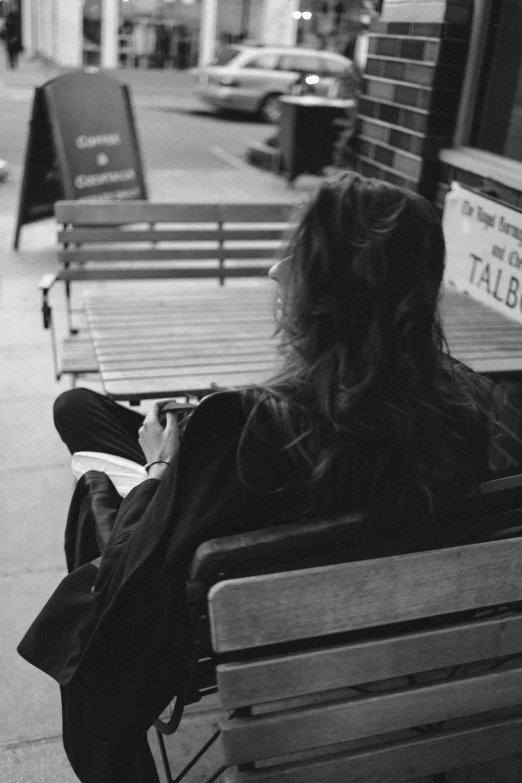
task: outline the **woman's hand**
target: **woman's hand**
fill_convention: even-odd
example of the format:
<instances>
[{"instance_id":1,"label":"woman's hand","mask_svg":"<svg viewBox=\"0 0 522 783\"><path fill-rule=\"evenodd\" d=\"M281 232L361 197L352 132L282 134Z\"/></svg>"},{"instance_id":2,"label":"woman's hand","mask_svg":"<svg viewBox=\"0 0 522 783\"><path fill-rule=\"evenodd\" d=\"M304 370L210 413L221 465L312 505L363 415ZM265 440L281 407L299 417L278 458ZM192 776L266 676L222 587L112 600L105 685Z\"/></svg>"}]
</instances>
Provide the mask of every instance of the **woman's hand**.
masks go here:
<instances>
[{"instance_id":1,"label":"woman's hand","mask_svg":"<svg viewBox=\"0 0 522 783\"><path fill-rule=\"evenodd\" d=\"M163 414L166 418L166 425L164 429L160 423L159 416L164 401L157 401L145 417L143 424L139 431L139 442L148 463L158 461L172 462L179 449L179 431L177 421L177 415L173 412L169 411ZM149 475L156 477L158 472L164 473L166 465L154 465Z\"/></svg>"}]
</instances>

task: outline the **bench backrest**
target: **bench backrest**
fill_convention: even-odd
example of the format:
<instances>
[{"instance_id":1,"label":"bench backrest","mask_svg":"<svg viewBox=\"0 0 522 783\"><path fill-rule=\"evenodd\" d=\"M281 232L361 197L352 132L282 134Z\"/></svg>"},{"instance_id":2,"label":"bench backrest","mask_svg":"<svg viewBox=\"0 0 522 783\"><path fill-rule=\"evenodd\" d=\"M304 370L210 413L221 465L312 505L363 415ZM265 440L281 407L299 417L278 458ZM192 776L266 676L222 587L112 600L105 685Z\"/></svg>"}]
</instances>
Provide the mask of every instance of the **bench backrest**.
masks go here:
<instances>
[{"instance_id":1,"label":"bench backrest","mask_svg":"<svg viewBox=\"0 0 522 783\"><path fill-rule=\"evenodd\" d=\"M516 612L522 599L522 537L428 551L226 580L211 587L208 599L213 648L223 661L216 670L222 707L238 711L222 728L225 759L230 766L247 765L228 772L228 781L258 780L262 783L291 783L347 781L392 783L518 752L522 738L522 662L516 659L498 666L498 659L522 653L522 615ZM478 715L507 708L516 708L516 717ZM248 770L248 765L261 761L264 767ZM461 668L478 661L475 670ZM510 611L495 612L508 605Z\"/></svg>"},{"instance_id":2,"label":"bench backrest","mask_svg":"<svg viewBox=\"0 0 522 783\"><path fill-rule=\"evenodd\" d=\"M87 203L62 200L55 205L55 216L61 227L58 232L59 249L58 259L62 267L60 279L73 280L166 277L195 277L264 276L272 263L282 239L289 229L295 204L192 204L154 203L142 201Z\"/></svg>"}]
</instances>

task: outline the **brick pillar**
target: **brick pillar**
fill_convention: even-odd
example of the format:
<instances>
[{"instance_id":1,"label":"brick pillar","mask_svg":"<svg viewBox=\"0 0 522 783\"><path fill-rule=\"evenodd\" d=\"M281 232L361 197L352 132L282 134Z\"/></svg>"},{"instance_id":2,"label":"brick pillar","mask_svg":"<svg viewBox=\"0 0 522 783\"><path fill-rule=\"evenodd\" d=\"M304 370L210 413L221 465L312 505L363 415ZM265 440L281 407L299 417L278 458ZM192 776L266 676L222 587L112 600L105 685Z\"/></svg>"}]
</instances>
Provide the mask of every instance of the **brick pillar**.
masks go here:
<instances>
[{"instance_id":1,"label":"brick pillar","mask_svg":"<svg viewBox=\"0 0 522 783\"><path fill-rule=\"evenodd\" d=\"M452 144L467 53L474 0L385 0L381 16L370 28L369 48L364 81L364 93L359 105L359 133L356 143L357 154L355 168L365 175L380 178L432 197L436 190L439 166L437 159L438 150Z\"/></svg>"}]
</instances>

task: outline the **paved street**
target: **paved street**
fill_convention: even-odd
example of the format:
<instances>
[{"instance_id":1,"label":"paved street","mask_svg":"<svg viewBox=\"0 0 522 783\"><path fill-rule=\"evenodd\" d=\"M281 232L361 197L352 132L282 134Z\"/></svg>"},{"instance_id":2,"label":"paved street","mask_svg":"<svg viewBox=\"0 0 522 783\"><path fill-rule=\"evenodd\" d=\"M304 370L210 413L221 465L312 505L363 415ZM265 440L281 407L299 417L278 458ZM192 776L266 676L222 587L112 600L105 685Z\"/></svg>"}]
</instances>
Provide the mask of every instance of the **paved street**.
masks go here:
<instances>
[{"instance_id":1,"label":"paved street","mask_svg":"<svg viewBox=\"0 0 522 783\"><path fill-rule=\"evenodd\" d=\"M189 168L211 170L225 169L231 165L221 158L221 151L242 160L246 143L250 140L262 140L272 132L272 127L246 115L222 117L197 99L192 88L196 78L187 71L140 71L131 69L119 71L116 75L120 81L129 84L137 117L138 133L142 144L146 169L167 167L172 168ZM60 73L52 68L40 68L37 74L44 77L36 79L34 69L23 63L18 72L0 71L5 92L2 96L2 103L6 110L2 117L2 131L0 143L0 157L7 158L17 167L22 164L25 138L34 86Z\"/></svg>"},{"instance_id":2,"label":"paved street","mask_svg":"<svg viewBox=\"0 0 522 783\"><path fill-rule=\"evenodd\" d=\"M54 269L55 224L49 219L23 228L19 253L12 252L14 225L33 88L56 74L51 68L22 60L20 69L13 73L0 70L0 157L8 161L12 174L0 187L0 418L2 422L2 442L0 448L0 602L3 620L0 642L0 780L4 783L73 783L75 779L62 751L58 687L54 682L25 663L16 653L15 646L65 572L61 540L72 486L68 455L52 426L52 401L69 383L53 380L49 334L42 329L38 283L41 274ZM117 75L131 84L151 200L194 201L300 201L316 184L316 178L302 178L292 192L281 179L249 167L243 159L248 140L263 140L273 129L247 118L229 119L218 118L197 103L192 94L192 78L188 73L123 71ZM197 706L186 720L181 734L169 739L169 752L179 770L196 736L209 737L216 713ZM58 290L53 297L58 333L64 333L63 298ZM188 783L204 780L205 762L188 777ZM208 763L207 769L214 769L215 758Z\"/></svg>"},{"instance_id":3,"label":"paved street","mask_svg":"<svg viewBox=\"0 0 522 783\"><path fill-rule=\"evenodd\" d=\"M193 91L194 77L186 71L137 71L128 69L117 73L118 79L130 85L145 171L187 170L208 173L237 171L248 172L250 167L243 161L247 142L263 140L273 132L272 126L261 123L248 115L220 116L196 99ZM2 112L2 128L0 140L0 158L8 160L13 176L0 192L0 206L7 199L15 199L23 162L34 87L59 73L50 67L36 69L24 61L17 72L0 71L0 76L3 86L0 93Z\"/></svg>"}]
</instances>

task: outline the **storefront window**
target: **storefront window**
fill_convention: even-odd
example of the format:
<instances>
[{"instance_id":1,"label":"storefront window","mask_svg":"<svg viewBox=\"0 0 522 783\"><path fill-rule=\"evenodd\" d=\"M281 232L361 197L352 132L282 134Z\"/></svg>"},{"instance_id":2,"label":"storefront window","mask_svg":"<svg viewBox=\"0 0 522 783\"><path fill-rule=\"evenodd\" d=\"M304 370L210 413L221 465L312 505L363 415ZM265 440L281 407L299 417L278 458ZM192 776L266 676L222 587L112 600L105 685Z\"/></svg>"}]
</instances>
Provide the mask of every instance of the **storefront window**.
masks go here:
<instances>
[{"instance_id":1,"label":"storefront window","mask_svg":"<svg viewBox=\"0 0 522 783\"><path fill-rule=\"evenodd\" d=\"M491 17L484 58L485 65L481 80L477 110L471 143L474 147L522 162L522 48L520 44L522 37L522 5L520 0L492 0Z\"/></svg>"},{"instance_id":2,"label":"storefront window","mask_svg":"<svg viewBox=\"0 0 522 783\"><path fill-rule=\"evenodd\" d=\"M119 0L118 58L119 67L132 68L189 68L197 63L201 4L195 0L184 0L177 2L170 0ZM81 0L83 7L83 61L85 65L100 65L101 28L101 16L103 0Z\"/></svg>"}]
</instances>

